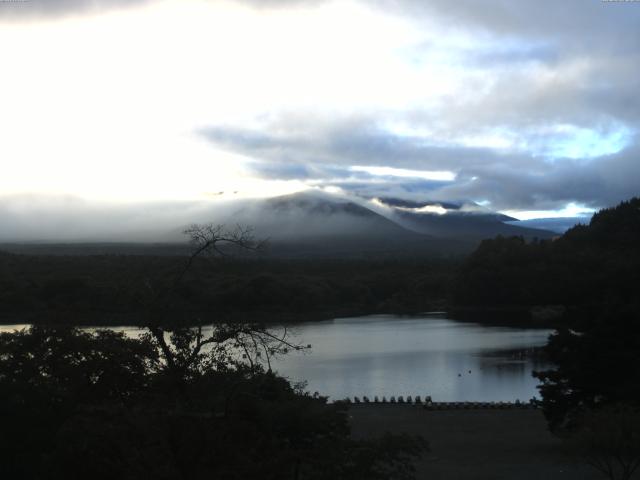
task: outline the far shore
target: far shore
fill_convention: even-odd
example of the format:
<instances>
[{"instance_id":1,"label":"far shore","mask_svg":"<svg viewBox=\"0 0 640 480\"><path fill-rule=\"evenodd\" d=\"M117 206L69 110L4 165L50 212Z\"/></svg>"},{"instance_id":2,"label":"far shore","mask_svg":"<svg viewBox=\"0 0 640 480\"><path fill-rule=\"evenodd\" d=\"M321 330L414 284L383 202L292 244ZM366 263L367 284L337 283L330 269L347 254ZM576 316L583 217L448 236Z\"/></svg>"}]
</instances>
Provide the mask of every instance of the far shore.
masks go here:
<instances>
[{"instance_id":1,"label":"far shore","mask_svg":"<svg viewBox=\"0 0 640 480\"><path fill-rule=\"evenodd\" d=\"M533 320L525 314L528 309L511 307L481 308L472 307L466 308L455 307L444 311L440 309L432 311L388 311L355 309L338 309L313 312L256 312L252 311L242 312L185 312L188 318L202 318L202 326L220 322L241 322L260 323L268 325L287 325L327 321L343 318L364 317L374 315L394 315L400 317L415 317L441 315L446 318L462 322L475 323L490 326L497 326L521 328L546 329L558 327L558 321ZM144 312L102 312L88 311L86 312L33 312L0 314L0 326L19 325L69 325L81 327L145 327L139 321ZM179 312L175 314L176 318L180 316ZM193 326L198 326L194 321Z\"/></svg>"}]
</instances>

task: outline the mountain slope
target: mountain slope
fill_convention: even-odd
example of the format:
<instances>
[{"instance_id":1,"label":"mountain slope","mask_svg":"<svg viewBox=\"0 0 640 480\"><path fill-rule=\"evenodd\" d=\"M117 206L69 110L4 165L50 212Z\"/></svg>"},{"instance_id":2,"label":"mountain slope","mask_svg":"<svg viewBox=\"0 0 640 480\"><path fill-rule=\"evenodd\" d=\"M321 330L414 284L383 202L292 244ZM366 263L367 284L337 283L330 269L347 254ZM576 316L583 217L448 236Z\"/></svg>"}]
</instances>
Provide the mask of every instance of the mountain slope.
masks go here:
<instances>
[{"instance_id":1,"label":"mountain slope","mask_svg":"<svg viewBox=\"0 0 640 480\"><path fill-rule=\"evenodd\" d=\"M384 198L379 201L390 209L390 218L410 230L440 238L454 238L464 241L477 241L499 235L506 236L522 236L526 238L551 238L555 233L541 229L523 227L513 224L517 219L498 213L489 211L474 204L467 206L450 203L422 202L412 202L391 198Z\"/></svg>"},{"instance_id":2,"label":"mountain slope","mask_svg":"<svg viewBox=\"0 0 640 480\"><path fill-rule=\"evenodd\" d=\"M331 256L408 255L439 252L442 246L439 241L428 236L411 231L375 212L363 206L343 198L317 193L302 192L294 194L257 201L235 212L229 221L252 225L256 236L269 239L271 253L278 256ZM456 249L455 245L447 251Z\"/></svg>"}]
</instances>

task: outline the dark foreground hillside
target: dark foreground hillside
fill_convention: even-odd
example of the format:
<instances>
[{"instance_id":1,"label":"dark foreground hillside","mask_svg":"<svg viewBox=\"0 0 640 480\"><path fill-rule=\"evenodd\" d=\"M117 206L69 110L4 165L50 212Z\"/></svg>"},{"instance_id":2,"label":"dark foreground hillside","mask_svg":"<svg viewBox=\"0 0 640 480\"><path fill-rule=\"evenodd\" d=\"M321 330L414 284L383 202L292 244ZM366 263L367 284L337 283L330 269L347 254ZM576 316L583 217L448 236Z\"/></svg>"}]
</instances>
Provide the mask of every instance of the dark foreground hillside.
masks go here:
<instances>
[{"instance_id":1,"label":"dark foreground hillside","mask_svg":"<svg viewBox=\"0 0 640 480\"><path fill-rule=\"evenodd\" d=\"M528 242L520 237L500 237L483 241L476 251L465 261L457 277L453 292L456 307L478 307L486 309L514 308L519 309L537 306L558 306L567 311L566 320L586 319L612 308L622 306L638 309L640 298L637 287L640 283L640 198L634 198L615 207L598 211L587 225L579 225L569 230L556 240L534 241Z\"/></svg>"}]
</instances>

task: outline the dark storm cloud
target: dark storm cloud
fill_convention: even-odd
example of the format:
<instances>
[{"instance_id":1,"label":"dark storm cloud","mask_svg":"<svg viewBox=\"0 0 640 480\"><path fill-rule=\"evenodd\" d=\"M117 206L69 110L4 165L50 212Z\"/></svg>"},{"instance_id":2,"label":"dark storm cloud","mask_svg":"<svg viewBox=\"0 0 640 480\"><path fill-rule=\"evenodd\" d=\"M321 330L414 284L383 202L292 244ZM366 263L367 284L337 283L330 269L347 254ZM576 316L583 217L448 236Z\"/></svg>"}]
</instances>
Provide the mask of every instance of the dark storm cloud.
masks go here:
<instances>
[{"instance_id":1,"label":"dark storm cloud","mask_svg":"<svg viewBox=\"0 0 640 480\"><path fill-rule=\"evenodd\" d=\"M408 200L425 203L426 202L436 201L443 203L438 197L437 192L450 182L440 182L416 179L401 179L389 177L385 179L378 178L367 181L362 180L358 181L328 182L324 185L340 188L345 194L366 199L379 198L391 198ZM450 201L462 203L469 202L465 197L456 198L449 195L445 203Z\"/></svg>"},{"instance_id":2,"label":"dark storm cloud","mask_svg":"<svg viewBox=\"0 0 640 480\"><path fill-rule=\"evenodd\" d=\"M313 171L314 169L302 164L286 164L259 162L253 162L247 166L262 178L267 179L283 180L302 179L308 179L317 177L317 173Z\"/></svg>"},{"instance_id":3,"label":"dark storm cloud","mask_svg":"<svg viewBox=\"0 0 640 480\"><path fill-rule=\"evenodd\" d=\"M314 124L312 118L304 126L297 117L294 121L284 119L266 127L264 131L246 130L236 127L219 126L202 129L201 133L210 141L229 150L239 152L260 160L283 164L292 162L305 164L354 165L382 166L423 170L457 170L464 167L503 161L503 155L487 148L469 148L425 143L425 139L421 137L396 135L377 125L376 119L346 120L336 118L332 124ZM535 167L536 163L527 155L512 155L510 159L522 166ZM269 131L279 131L270 135ZM285 125L291 125L290 130Z\"/></svg>"},{"instance_id":4,"label":"dark storm cloud","mask_svg":"<svg viewBox=\"0 0 640 480\"><path fill-rule=\"evenodd\" d=\"M588 160L568 158L550 159L521 152L505 152L489 148L467 148L459 146L437 146L426 144L422 137L399 136L362 121L337 122L329 126L312 124L304 128L297 119L291 133L283 133L284 120L259 132L223 127L211 128L201 131L207 138L219 146L245 155L253 159L252 166L256 174L265 178L296 179L329 186L336 186L359 195L381 196L386 194L415 199L426 195L440 201L489 200L496 209L555 209L564 207L568 202L578 202L595 207L612 204L640 192L640 150L635 136L630 141L630 146L618 153ZM421 171L453 171L457 176L454 181L447 182L355 172L348 167L355 165L383 166Z\"/></svg>"},{"instance_id":5,"label":"dark storm cloud","mask_svg":"<svg viewBox=\"0 0 640 480\"><path fill-rule=\"evenodd\" d=\"M342 179L351 174L346 167L318 164L306 164L294 162L273 162L255 161L250 163L246 166L260 177L265 179L282 180L318 180L320 179L328 181L332 179ZM352 172L352 176L358 178L371 177L363 172Z\"/></svg>"},{"instance_id":6,"label":"dark storm cloud","mask_svg":"<svg viewBox=\"0 0 640 480\"><path fill-rule=\"evenodd\" d=\"M604 2L600 0L583 0L519 2L504 0L475 1L471 0L450 1L446 0L379 0L376 4L385 11L412 18L415 23L434 21L447 29L479 40L457 54L462 65L482 70L493 82L492 89L470 102L451 97L447 117L449 121L458 120L457 128L474 124L487 125L506 124L519 127L554 121L585 125L615 120L636 125L640 122L640 109L634 100L640 87L640 5L636 2Z\"/></svg>"},{"instance_id":7,"label":"dark storm cloud","mask_svg":"<svg viewBox=\"0 0 640 480\"><path fill-rule=\"evenodd\" d=\"M458 198L470 198L491 200L492 204L504 209L557 209L571 202L581 203L594 208L611 205L640 193L640 149L636 142L633 146L616 154L594 160L586 164L573 160L568 160L554 164L547 164L540 174L511 168L507 165L500 168L472 169L467 172L475 177L446 186L437 192L437 199Z\"/></svg>"},{"instance_id":8,"label":"dark storm cloud","mask_svg":"<svg viewBox=\"0 0 640 480\"><path fill-rule=\"evenodd\" d=\"M504 45L491 48L479 49L471 49L461 52L462 56L461 60L472 67L491 68L517 65L535 62L547 64L554 64L558 62L560 58L560 54L556 49L549 45Z\"/></svg>"},{"instance_id":9,"label":"dark storm cloud","mask_svg":"<svg viewBox=\"0 0 640 480\"><path fill-rule=\"evenodd\" d=\"M631 50L637 50L640 31L637 27L640 16L638 5L633 2L604 2L600 0L543 0L516 2L509 0L490 0L479 2L475 0L458 0L454 2L447 0L378 0L374 3L384 10L405 16L409 15L418 19L436 16L455 29L466 28L474 28L506 38L533 38L562 43L563 48L590 49L608 49L613 45Z\"/></svg>"}]
</instances>

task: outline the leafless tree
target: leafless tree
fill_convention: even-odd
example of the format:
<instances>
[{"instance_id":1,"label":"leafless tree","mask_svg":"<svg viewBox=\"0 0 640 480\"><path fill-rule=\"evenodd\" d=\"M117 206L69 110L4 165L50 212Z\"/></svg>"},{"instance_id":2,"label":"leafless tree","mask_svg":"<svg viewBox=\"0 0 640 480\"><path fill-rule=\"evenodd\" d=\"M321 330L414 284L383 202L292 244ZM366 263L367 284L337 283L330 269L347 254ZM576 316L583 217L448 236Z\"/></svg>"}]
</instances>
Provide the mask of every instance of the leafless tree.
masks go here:
<instances>
[{"instance_id":1,"label":"leafless tree","mask_svg":"<svg viewBox=\"0 0 640 480\"><path fill-rule=\"evenodd\" d=\"M219 367L227 367L234 364L245 363L252 369L265 365L270 371L272 358L276 355L309 348L290 341L288 331L285 326L279 331L261 324L241 322L222 323L211 320L205 321L200 317L179 323L162 321L163 311L166 307L165 301L181 283L192 269L196 260L201 257L226 257L238 252L260 252L265 246L265 242L255 240L251 228L238 225L232 229L227 229L223 225L205 224L193 224L183 232L188 236L193 249L183 267L165 289L154 288L149 283L150 301L145 327L148 331L147 338L155 343L161 351L165 369L184 379L205 365L210 366L213 361Z\"/></svg>"},{"instance_id":2,"label":"leafless tree","mask_svg":"<svg viewBox=\"0 0 640 480\"><path fill-rule=\"evenodd\" d=\"M247 226L237 225L232 229L227 229L224 225L216 224L192 224L182 232L188 236L193 249L183 269L176 277L175 282L179 283L191 268L196 258L210 256L225 257L238 252L262 252L266 246L266 240L259 241L255 239L252 228Z\"/></svg>"}]
</instances>

